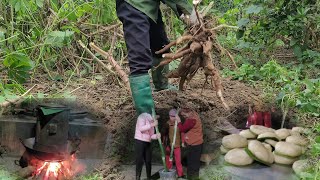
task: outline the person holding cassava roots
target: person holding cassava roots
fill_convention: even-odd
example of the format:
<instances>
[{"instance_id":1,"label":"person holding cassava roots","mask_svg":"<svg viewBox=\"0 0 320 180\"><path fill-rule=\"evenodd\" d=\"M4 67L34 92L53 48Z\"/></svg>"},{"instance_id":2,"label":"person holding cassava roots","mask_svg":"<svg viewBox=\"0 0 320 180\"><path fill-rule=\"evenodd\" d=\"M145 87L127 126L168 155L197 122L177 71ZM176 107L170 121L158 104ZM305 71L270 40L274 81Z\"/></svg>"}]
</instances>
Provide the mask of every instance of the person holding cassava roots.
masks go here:
<instances>
[{"instance_id":1,"label":"person holding cassava roots","mask_svg":"<svg viewBox=\"0 0 320 180\"><path fill-rule=\"evenodd\" d=\"M192 6L188 2L188 0L116 0L116 6L117 16L123 24L124 37L128 51L128 58L130 69L129 81L133 99L137 114L140 114L146 112L150 114L154 108L154 104L150 82L150 78L148 72L153 66L157 66L160 62L163 54L155 54L155 52L161 49L169 43L165 30L165 26L162 20L162 15L160 9L160 2L161 2L169 6L178 16L185 17L192 12ZM169 66L167 65L152 70L152 79L155 87L155 91L163 90L169 88L168 79L165 75L169 70ZM188 23L189 18L184 18L186 23Z\"/></svg>"}]
</instances>

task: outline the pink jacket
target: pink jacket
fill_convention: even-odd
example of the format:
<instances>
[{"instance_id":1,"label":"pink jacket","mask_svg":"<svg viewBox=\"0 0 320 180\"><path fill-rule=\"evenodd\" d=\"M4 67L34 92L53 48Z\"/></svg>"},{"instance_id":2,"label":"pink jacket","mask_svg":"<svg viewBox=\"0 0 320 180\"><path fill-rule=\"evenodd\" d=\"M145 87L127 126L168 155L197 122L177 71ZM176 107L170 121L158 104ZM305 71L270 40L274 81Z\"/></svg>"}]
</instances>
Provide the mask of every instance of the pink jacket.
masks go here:
<instances>
[{"instance_id":1,"label":"pink jacket","mask_svg":"<svg viewBox=\"0 0 320 180\"><path fill-rule=\"evenodd\" d=\"M142 113L138 118L137 120L135 132L135 139L140 140L146 142L151 142L151 139L157 139L157 137L155 133L154 132L154 127L151 127L151 123L152 117L150 114L146 113Z\"/></svg>"}]
</instances>

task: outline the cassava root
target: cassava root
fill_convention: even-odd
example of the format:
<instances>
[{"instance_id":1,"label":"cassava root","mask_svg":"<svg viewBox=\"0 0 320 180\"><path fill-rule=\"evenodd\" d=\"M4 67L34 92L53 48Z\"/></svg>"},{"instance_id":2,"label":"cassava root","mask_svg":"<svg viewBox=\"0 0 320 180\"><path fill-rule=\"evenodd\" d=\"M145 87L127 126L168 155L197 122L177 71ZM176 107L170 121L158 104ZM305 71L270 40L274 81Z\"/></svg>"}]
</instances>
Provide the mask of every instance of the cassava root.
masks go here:
<instances>
[{"instance_id":1,"label":"cassava root","mask_svg":"<svg viewBox=\"0 0 320 180\"><path fill-rule=\"evenodd\" d=\"M169 78L180 78L179 86L179 90L184 90L184 85L186 81L188 84L195 75L199 69L203 69L206 80L205 85L207 81L208 77L212 78L211 79L212 86L215 90L217 96L222 103L226 110L230 110L230 109L223 96L223 88L219 71L213 64L212 53L221 53L226 52L227 56L234 62L233 58L229 52L222 47L219 43L216 38L216 31L226 27L231 28L235 28L232 26L224 25L220 25L215 28L207 28L207 23L204 23L203 16L197 14L197 16L199 23L189 28L189 30L181 37L165 46L164 48L156 52L156 54L161 54L164 59L156 68L168 64L174 60L181 58L181 61L177 69L170 72L166 75ZM171 53L168 53L171 47L185 43L188 42L175 52Z\"/></svg>"}]
</instances>

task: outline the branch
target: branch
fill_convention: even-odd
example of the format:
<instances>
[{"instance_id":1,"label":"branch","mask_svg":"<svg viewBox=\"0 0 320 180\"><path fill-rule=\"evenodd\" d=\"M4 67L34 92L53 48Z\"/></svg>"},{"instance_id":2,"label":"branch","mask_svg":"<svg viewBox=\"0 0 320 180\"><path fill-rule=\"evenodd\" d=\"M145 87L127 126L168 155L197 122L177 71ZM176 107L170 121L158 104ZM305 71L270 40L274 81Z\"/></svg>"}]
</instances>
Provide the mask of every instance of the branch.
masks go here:
<instances>
[{"instance_id":1,"label":"branch","mask_svg":"<svg viewBox=\"0 0 320 180\"><path fill-rule=\"evenodd\" d=\"M0 106L2 108L8 107L10 104L15 104L21 100L26 96L33 90L36 85L33 85L32 87L23 94L15 99L8 101L10 100L6 100L6 101L1 103Z\"/></svg>"},{"instance_id":2,"label":"branch","mask_svg":"<svg viewBox=\"0 0 320 180\"><path fill-rule=\"evenodd\" d=\"M113 52L117 38L117 30L115 30L114 33L110 47L109 51L107 52L112 55L113 53Z\"/></svg>"},{"instance_id":3,"label":"branch","mask_svg":"<svg viewBox=\"0 0 320 180\"><path fill-rule=\"evenodd\" d=\"M78 42L81 47L84 48L85 51L91 56L92 56L93 59L97 61L100 65L110 73L115 74L115 72L108 66L95 56L84 44L80 39Z\"/></svg>"},{"instance_id":4,"label":"branch","mask_svg":"<svg viewBox=\"0 0 320 180\"><path fill-rule=\"evenodd\" d=\"M237 70L238 68L238 67L234 60L234 58L231 54L226 48L225 50L230 59L233 63L233 65L234 65Z\"/></svg>"},{"instance_id":5,"label":"branch","mask_svg":"<svg viewBox=\"0 0 320 180\"><path fill-rule=\"evenodd\" d=\"M203 23L200 17L199 13L197 9L199 1L197 4L194 4L194 7L198 21L200 25L200 29L204 30L202 29L204 29Z\"/></svg>"},{"instance_id":6,"label":"branch","mask_svg":"<svg viewBox=\"0 0 320 180\"><path fill-rule=\"evenodd\" d=\"M119 23L117 24L115 24L102 29L95 32L89 34L89 36L94 36L92 35L98 34L111 30L120 26L122 24Z\"/></svg>"},{"instance_id":7,"label":"branch","mask_svg":"<svg viewBox=\"0 0 320 180\"><path fill-rule=\"evenodd\" d=\"M217 41L215 45L219 47L217 48L220 49L221 53L221 54L225 54L226 53L228 57L229 57L236 69L238 69L238 67L234 60L234 58L229 51L220 45L218 41Z\"/></svg>"},{"instance_id":8,"label":"branch","mask_svg":"<svg viewBox=\"0 0 320 180\"><path fill-rule=\"evenodd\" d=\"M110 54L106 52L97 46L92 42L89 44L91 48L92 48L106 59L108 60L115 69L118 74L123 81L126 85L127 90L131 93L129 80L128 77L128 76L122 69Z\"/></svg>"}]
</instances>

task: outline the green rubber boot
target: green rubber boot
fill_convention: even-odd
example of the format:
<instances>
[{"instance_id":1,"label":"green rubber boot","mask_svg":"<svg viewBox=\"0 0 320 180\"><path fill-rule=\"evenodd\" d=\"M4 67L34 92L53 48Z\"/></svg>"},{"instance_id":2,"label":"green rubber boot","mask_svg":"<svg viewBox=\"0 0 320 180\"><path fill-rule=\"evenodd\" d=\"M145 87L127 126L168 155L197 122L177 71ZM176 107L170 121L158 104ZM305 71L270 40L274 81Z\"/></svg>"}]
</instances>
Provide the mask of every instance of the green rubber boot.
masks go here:
<instances>
[{"instance_id":1,"label":"green rubber boot","mask_svg":"<svg viewBox=\"0 0 320 180\"><path fill-rule=\"evenodd\" d=\"M152 68L152 76L153 82L155 89L155 91L159 91L167 89L171 89L170 85L169 87L168 78L164 76L169 72L169 65L165 65L163 66L156 68L158 69ZM161 62L161 58L159 58L153 57L153 67L157 66Z\"/></svg>"},{"instance_id":2,"label":"green rubber boot","mask_svg":"<svg viewBox=\"0 0 320 180\"><path fill-rule=\"evenodd\" d=\"M130 86L132 93L132 95L137 114L139 115L142 113L147 113L151 114L152 113L152 109L154 109L154 103L152 95L152 93L150 85L150 78L149 74L141 74L143 75L139 75L129 76Z\"/></svg>"}]
</instances>

